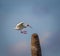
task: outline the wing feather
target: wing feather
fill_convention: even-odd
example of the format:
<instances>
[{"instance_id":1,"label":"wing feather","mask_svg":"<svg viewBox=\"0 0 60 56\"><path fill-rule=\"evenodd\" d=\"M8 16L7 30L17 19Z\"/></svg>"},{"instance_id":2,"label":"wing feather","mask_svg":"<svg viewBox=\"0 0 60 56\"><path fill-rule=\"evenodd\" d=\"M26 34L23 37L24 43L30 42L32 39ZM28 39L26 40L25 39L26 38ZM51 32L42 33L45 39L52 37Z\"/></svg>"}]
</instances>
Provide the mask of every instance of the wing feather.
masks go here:
<instances>
[{"instance_id":1,"label":"wing feather","mask_svg":"<svg viewBox=\"0 0 60 56\"><path fill-rule=\"evenodd\" d=\"M19 29L20 30L24 28L24 24L25 23L21 22L16 25L16 29Z\"/></svg>"},{"instance_id":2,"label":"wing feather","mask_svg":"<svg viewBox=\"0 0 60 56\"><path fill-rule=\"evenodd\" d=\"M16 25L18 26L23 26L23 24L25 23L21 22Z\"/></svg>"}]
</instances>

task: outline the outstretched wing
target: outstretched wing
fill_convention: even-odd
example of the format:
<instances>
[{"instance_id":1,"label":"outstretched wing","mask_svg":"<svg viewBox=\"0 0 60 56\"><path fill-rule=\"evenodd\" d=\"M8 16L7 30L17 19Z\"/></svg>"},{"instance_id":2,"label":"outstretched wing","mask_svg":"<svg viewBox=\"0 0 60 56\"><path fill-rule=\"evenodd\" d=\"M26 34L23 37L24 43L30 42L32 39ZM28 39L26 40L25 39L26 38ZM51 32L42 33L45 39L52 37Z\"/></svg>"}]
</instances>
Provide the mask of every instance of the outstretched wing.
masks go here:
<instances>
[{"instance_id":1,"label":"outstretched wing","mask_svg":"<svg viewBox=\"0 0 60 56\"><path fill-rule=\"evenodd\" d=\"M16 25L20 27L23 26L24 23L22 22L21 22Z\"/></svg>"},{"instance_id":2,"label":"outstretched wing","mask_svg":"<svg viewBox=\"0 0 60 56\"><path fill-rule=\"evenodd\" d=\"M16 29L21 30L26 27L23 26L25 25L23 24L25 23L21 22L16 25Z\"/></svg>"}]
</instances>

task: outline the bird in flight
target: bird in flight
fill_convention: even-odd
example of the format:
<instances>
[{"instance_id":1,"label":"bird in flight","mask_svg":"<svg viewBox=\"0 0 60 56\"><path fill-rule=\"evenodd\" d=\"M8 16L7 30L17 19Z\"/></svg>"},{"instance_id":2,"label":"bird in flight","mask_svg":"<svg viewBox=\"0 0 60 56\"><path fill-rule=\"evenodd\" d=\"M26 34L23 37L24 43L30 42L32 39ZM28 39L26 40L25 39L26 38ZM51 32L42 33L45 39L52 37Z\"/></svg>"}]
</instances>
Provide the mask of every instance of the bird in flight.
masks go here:
<instances>
[{"instance_id":1,"label":"bird in flight","mask_svg":"<svg viewBox=\"0 0 60 56\"><path fill-rule=\"evenodd\" d=\"M27 34L27 31L23 31L23 29L28 27L33 28L28 24L23 23L25 22L21 22L17 24L15 28L16 30L20 30L21 32L22 33Z\"/></svg>"}]
</instances>

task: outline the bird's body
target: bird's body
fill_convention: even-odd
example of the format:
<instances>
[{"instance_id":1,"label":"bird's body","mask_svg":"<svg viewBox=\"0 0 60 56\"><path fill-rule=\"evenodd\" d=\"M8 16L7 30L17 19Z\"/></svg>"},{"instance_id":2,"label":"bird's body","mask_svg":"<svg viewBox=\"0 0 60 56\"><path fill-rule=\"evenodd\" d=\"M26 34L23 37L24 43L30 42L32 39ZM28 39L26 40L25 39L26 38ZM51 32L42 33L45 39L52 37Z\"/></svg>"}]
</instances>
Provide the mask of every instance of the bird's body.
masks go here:
<instances>
[{"instance_id":1,"label":"bird's body","mask_svg":"<svg viewBox=\"0 0 60 56\"><path fill-rule=\"evenodd\" d=\"M23 22L21 22L16 25L16 30L21 30L25 28L26 28L26 27Z\"/></svg>"},{"instance_id":2,"label":"bird's body","mask_svg":"<svg viewBox=\"0 0 60 56\"><path fill-rule=\"evenodd\" d=\"M22 34L23 33L26 33L28 31L22 31L23 29L29 27L27 26L32 27L28 24L24 24L23 22L21 22L17 24L15 28L16 30L20 30Z\"/></svg>"}]
</instances>

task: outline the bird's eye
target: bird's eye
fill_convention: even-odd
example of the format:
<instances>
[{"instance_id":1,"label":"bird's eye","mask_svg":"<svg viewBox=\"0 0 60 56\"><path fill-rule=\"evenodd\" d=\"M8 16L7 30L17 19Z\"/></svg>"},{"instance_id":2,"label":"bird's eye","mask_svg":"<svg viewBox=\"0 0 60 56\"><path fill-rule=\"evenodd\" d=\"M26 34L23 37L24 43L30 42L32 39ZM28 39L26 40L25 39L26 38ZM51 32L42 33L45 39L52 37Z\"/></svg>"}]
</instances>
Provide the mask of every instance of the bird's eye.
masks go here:
<instances>
[{"instance_id":1,"label":"bird's eye","mask_svg":"<svg viewBox=\"0 0 60 56\"><path fill-rule=\"evenodd\" d=\"M28 24L27 26L29 26Z\"/></svg>"}]
</instances>

